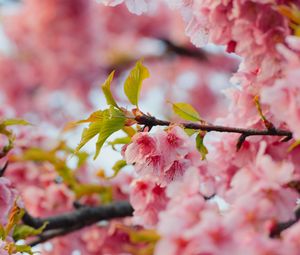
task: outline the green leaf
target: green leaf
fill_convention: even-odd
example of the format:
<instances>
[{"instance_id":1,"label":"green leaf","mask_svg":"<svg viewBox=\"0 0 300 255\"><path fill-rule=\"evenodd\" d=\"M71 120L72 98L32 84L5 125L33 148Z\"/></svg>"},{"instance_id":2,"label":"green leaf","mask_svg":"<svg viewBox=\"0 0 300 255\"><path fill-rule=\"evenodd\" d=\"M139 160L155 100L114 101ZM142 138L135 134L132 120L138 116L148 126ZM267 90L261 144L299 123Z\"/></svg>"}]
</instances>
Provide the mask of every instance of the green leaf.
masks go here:
<instances>
[{"instance_id":1,"label":"green leaf","mask_svg":"<svg viewBox=\"0 0 300 255\"><path fill-rule=\"evenodd\" d=\"M87 160L89 156L89 154L85 152L78 152L77 155L78 160L77 164L77 168L80 168Z\"/></svg>"},{"instance_id":2,"label":"green leaf","mask_svg":"<svg viewBox=\"0 0 300 255\"><path fill-rule=\"evenodd\" d=\"M80 143L78 145L75 150L75 154L88 142L94 137L100 133L102 126L102 121L96 121L98 122L93 122L89 124L89 127L84 129L82 134Z\"/></svg>"},{"instance_id":3,"label":"green leaf","mask_svg":"<svg viewBox=\"0 0 300 255\"><path fill-rule=\"evenodd\" d=\"M6 125L4 126L19 125L31 125L30 123L24 120L20 119L8 119L4 121L3 122L2 124Z\"/></svg>"},{"instance_id":4,"label":"green leaf","mask_svg":"<svg viewBox=\"0 0 300 255\"><path fill-rule=\"evenodd\" d=\"M197 111L189 104L181 102L177 102L179 103L172 103L174 113L176 114L183 119L190 121L201 121L201 119Z\"/></svg>"},{"instance_id":5,"label":"green leaf","mask_svg":"<svg viewBox=\"0 0 300 255\"><path fill-rule=\"evenodd\" d=\"M130 72L129 75L126 80L124 86L124 91L128 99L132 104L137 106L138 108L138 101L140 92L142 85L143 80L149 77L150 75L148 69L140 62L142 61L138 61L135 66Z\"/></svg>"},{"instance_id":6,"label":"green leaf","mask_svg":"<svg viewBox=\"0 0 300 255\"><path fill-rule=\"evenodd\" d=\"M110 135L119 130L123 128L125 124L126 118L123 112L119 109L111 105L110 108L103 111L99 111L92 114L88 119L77 122L79 123L90 122L89 127L84 129L81 138L80 144L76 147L75 152L76 153L88 142L94 137L98 134L98 139L96 143L96 150L94 158L95 159L97 158L104 143Z\"/></svg>"},{"instance_id":7,"label":"green leaf","mask_svg":"<svg viewBox=\"0 0 300 255\"><path fill-rule=\"evenodd\" d=\"M9 214L8 221L5 227L5 237L7 237L11 230L19 223L23 216L25 212L24 209L20 208L17 204L16 201L15 203Z\"/></svg>"},{"instance_id":8,"label":"green leaf","mask_svg":"<svg viewBox=\"0 0 300 255\"><path fill-rule=\"evenodd\" d=\"M104 117L101 126L100 135L99 133L98 139L96 143L96 150L94 158L95 159L97 158L104 143L108 138L109 136L123 128L125 124L126 118L122 111L112 106L111 105L110 109L105 110L103 114L104 114Z\"/></svg>"},{"instance_id":9,"label":"green leaf","mask_svg":"<svg viewBox=\"0 0 300 255\"><path fill-rule=\"evenodd\" d=\"M300 140L297 140L291 144L288 149L288 152L290 152L300 145Z\"/></svg>"},{"instance_id":10,"label":"green leaf","mask_svg":"<svg viewBox=\"0 0 300 255\"><path fill-rule=\"evenodd\" d=\"M160 237L156 232L155 230L147 229L142 229L144 230L134 231L130 231L129 236L130 234L130 241L134 243L156 243L160 238Z\"/></svg>"},{"instance_id":11,"label":"green leaf","mask_svg":"<svg viewBox=\"0 0 300 255\"><path fill-rule=\"evenodd\" d=\"M123 145L125 144L129 144L131 142L131 138L127 136L127 137L116 138L116 139L110 142L108 142L109 146L110 144L115 151L115 145L123 144Z\"/></svg>"},{"instance_id":12,"label":"green leaf","mask_svg":"<svg viewBox=\"0 0 300 255\"><path fill-rule=\"evenodd\" d=\"M187 135L190 136L191 136L198 132L198 130L185 128L184 130Z\"/></svg>"},{"instance_id":13,"label":"green leaf","mask_svg":"<svg viewBox=\"0 0 300 255\"><path fill-rule=\"evenodd\" d=\"M118 160L114 165L112 168L114 172L114 174L109 178L112 178L116 176L117 176L117 175L123 167L125 167L127 164L125 160Z\"/></svg>"},{"instance_id":14,"label":"green leaf","mask_svg":"<svg viewBox=\"0 0 300 255\"><path fill-rule=\"evenodd\" d=\"M77 199L81 198L82 196L96 194L94 193L98 193L100 194L107 191L110 187L104 187L97 184L79 184L75 187L74 191Z\"/></svg>"},{"instance_id":15,"label":"green leaf","mask_svg":"<svg viewBox=\"0 0 300 255\"><path fill-rule=\"evenodd\" d=\"M0 120L0 134L1 134L7 137L8 141L8 144L4 146L0 152L0 158L1 158L7 155L9 151L13 148L13 143L15 138L12 132L6 128L9 126L16 125L31 125L30 123L24 120L20 119L8 119L1 122Z\"/></svg>"},{"instance_id":16,"label":"green leaf","mask_svg":"<svg viewBox=\"0 0 300 255\"><path fill-rule=\"evenodd\" d=\"M102 85L102 90L104 94L108 105L112 105L118 108L119 108L115 100L114 99L110 89L111 83L113 79L115 71L112 71L106 80Z\"/></svg>"},{"instance_id":17,"label":"green leaf","mask_svg":"<svg viewBox=\"0 0 300 255\"><path fill-rule=\"evenodd\" d=\"M15 252L19 252L28 254L32 255L35 253L33 252L32 251L32 247L27 245L15 245L14 248Z\"/></svg>"},{"instance_id":18,"label":"green leaf","mask_svg":"<svg viewBox=\"0 0 300 255\"><path fill-rule=\"evenodd\" d=\"M103 111L99 110L95 112L94 112L86 119L75 122L75 124L89 123L90 122L102 121L103 117Z\"/></svg>"},{"instance_id":19,"label":"green leaf","mask_svg":"<svg viewBox=\"0 0 300 255\"><path fill-rule=\"evenodd\" d=\"M17 225L14 230L13 235L14 240L17 240L24 239L28 237L38 235L43 232L48 223L49 222L45 222L42 226L36 229L30 226L26 225Z\"/></svg>"},{"instance_id":20,"label":"green leaf","mask_svg":"<svg viewBox=\"0 0 300 255\"><path fill-rule=\"evenodd\" d=\"M65 161L61 159L56 155L56 151L53 151L43 150L39 148L28 148L24 153L19 159L20 160L26 161L31 160L37 162L48 162L52 164L57 172L62 178L65 183L70 187L74 187L77 183L77 181L74 175L74 172L67 166ZM18 158L15 159L18 160Z\"/></svg>"},{"instance_id":21,"label":"green leaf","mask_svg":"<svg viewBox=\"0 0 300 255\"><path fill-rule=\"evenodd\" d=\"M99 110L91 114L87 119L76 122L79 124L82 123L90 122L89 126L83 130L81 137L81 141L80 142L76 148L74 153L77 154L80 149L88 142L94 137L98 134L99 134L101 129L104 116L104 111Z\"/></svg>"},{"instance_id":22,"label":"green leaf","mask_svg":"<svg viewBox=\"0 0 300 255\"><path fill-rule=\"evenodd\" d=\"M196 137L196 147L197 149L200 153L202 157L202 161L203 160L205 159L208 152L208 151L203 142L203 137L204 139L203 134L202 136L199 132L198 135Z\"/></svg>"},{"instance_id":23,"label":"green leaf","mask_svg":"<svg viewBox=\"0 0 300 255\"><path fill-rule=\"evenodd\" d=\"M0 224L0 239L3 240L5 239L5 230L2 224Z\"/></svg>"}]
</instances>

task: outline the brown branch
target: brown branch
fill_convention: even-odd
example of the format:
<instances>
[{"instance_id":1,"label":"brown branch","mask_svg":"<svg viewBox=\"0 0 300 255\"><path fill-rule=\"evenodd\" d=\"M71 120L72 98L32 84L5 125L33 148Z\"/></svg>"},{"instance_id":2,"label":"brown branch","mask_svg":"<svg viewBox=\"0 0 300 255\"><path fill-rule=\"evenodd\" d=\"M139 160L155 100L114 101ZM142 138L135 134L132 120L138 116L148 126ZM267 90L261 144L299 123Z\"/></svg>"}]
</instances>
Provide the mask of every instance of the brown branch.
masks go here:
<instances>
[{"instance_id":1,"label":"brown branch","mask_svg":"<svg viewBox=\"0 0 300 255\"><path fill-rule=\"evenodd\" d=\"M295 219L294 219L284 222L279 223L273 227L270 233L270 237L273 238L280 237L280 235L283 231L287 229L296 223L300 220L300 207L299 207L295 210L294 215L295 213Z\"/></svg>"},{"instance_id":2,"label":"brown branch","mask_svg":"<svg viewBox=\"0 0 300 255\"><path fill-rule=\"evenodd\" d=\"M279 136L286 137L290 139L292 138L292 132L285 130L273 128L273 129L258 130L256 129L248 129L232 127L215 125L210 124L188 123L176 123L179 125L185 127L183 128L192 129L193 129L211 132L210 131L222 132L237 133L238 133L245 136ZM139 116L135 117L135 121L136 120L138 124L145 125L149 127L158 126L169 126L174 123L167 121L158 119L152 116L149 116L144 114Z\"/></svg>"},{"instance_id":3,"label":"brown branch","mask_svg":"<svg viewBox=\"0 0 300 255\"><path fill-rule=\"evenodd\" d=\"M125 217L132 216L133 212L132 206L126 201L118 201L107 205L103 205L95 207L91 207L85 206L79 208L75 211L70 212L59 215L46 218L38 218L34 217L27 213L23 216L23 220L24 224L28 225L35 228L40 228L45 222L49 222L43 231L37 238L37 239L30 243L32 246L50 239L54 237L63 235L85 227L89 226L102 220L108 220L112 219Z\"/></svg>"},{"instance_id":4,"label":"brown branch","mask_svg":"<svg viewBox=\"0 0 300 255\"><path fill-rule=\"evenodd\" d=\"M190 48L179 45L177 45L170 40L166 38L160 38L160 39L166 46L168 51L173 53L179 56L187 57L192 58L199 61L207 61L208 59L208 53L201 49L195 47L193 48L190 47Z\"/></svg>"},{"instance_id":5,"label":"brown branch","mask_svg":"<svg viewBox=\"0 0 300 255\"><path fill-rule=\"evenodd\" d=\"M6 162L2 168L0 168L0 176L1 178L4 174L8 166L8 161L6 161Z\"/></svg>"},{"instance_id":6,"label":"brown branch","mask_svg":"<svg viewBox=\"0 0 300 255\"><path fill-rule=\"evenodd\" d=\"M77 230L80 229L84 228L84 226L78 225L75 226L70 228L62 229L58 229L50 230L39 235L38 235L36 239L26 244L32 247L36 245L40 244L54 238L62 236L68 234Z\"/></svg>"}]
</instances>

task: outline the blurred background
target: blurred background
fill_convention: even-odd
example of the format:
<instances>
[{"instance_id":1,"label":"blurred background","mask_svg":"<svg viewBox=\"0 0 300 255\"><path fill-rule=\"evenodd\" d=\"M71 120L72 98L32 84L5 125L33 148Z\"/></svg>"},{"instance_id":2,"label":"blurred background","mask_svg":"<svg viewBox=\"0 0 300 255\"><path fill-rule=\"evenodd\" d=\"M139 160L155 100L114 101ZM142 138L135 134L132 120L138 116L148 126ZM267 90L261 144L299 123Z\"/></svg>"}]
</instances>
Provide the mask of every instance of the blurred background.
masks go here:
<instances>
[{"instance_id":1,"label":"blurred background","mask_svg":"<svg viewBox=\"0 0 300 255\"><path fill-rule=\"evenodd\" d=\"M158 117L173 119L171 108L166 101L191 103L206 121L212 122L226 114L227 101L224 92L230 85L229 78L237 69L239 61L236 57L226 53L226 49L209 45L200 49L193 46L185 34L185 25L180 13L170 9L161 1L153 1L153 5L148 13L140 16L130 13L123 4L113 8L105 6L93 0L0 0L0 98L1 106L0 113L2 117L19 117L28 120L48 135L65 137L72 147L79 143L81 129L63 133L63 128L68 122L86 118L91 111L105 107L105 101L100 86L112 70L117 70L112 86L113 93L123 107L128 106L123 91L123 83L128 73L137 60L143 59L144 64L150 69L150 78L145 81L142 91L141 109ZM96 163L108 170L121 154L105 146ZM94 151L93 147L85 146L86 151Z\"/></svg>"}]
</instances>

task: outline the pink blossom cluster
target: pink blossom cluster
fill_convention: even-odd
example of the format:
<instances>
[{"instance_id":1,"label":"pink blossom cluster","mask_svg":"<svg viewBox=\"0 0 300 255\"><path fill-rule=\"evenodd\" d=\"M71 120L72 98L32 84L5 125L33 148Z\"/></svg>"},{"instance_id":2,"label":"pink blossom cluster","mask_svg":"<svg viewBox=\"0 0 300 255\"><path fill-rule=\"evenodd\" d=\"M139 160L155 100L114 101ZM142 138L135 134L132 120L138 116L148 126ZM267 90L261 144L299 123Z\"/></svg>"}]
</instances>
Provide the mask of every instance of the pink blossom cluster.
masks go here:
<instances>
[{"instance_id":1,"label":"pink blossom cluster","mask_svg":"<svg viewBox=\"0 0 300 255\"><path fill-rule=\"evenodd\" d=\"M204 46L208 41L220 45L226 45L228 52L234 52L245 59L240 67L240 72L244 73L248 76L252 76L251 80L268 82L268 80L278 77L281 66L281 57L278 53L275 46L278 43L283 43L286 37L290 32L287 19L281 15L277 7L285 1L234 1L213 1L184 0L180 1L167 1L172 7L180 9L186 21L186 33L190 37L192 42L198 46ZM288 1L292 3L298 1Z\"/></svg>"},{"instance_id":2,"label":"pink blossom cluster","mask_svg":"<svg viewBox=\"0 0 300 255\"><path fill-rule=\"evenodd\" d=\"M94 184L105 187L111 187L113 199L129 199L134 209L134 219L116 220L79 231L66 237L54 239L50 251L45 248L42 254L71 254L75 249L84 254L122 254L132 244L128 233L119 225L128 224L136 228L155 229L160 237L153 251L154 255L206 255L247 254L298 255L300 247L299 237L300 223L296 222L282 232L279 237L270 236L278 224L295 221L299 190L293 184L300 184L299 138L300 112L299 82L300 70L300 40L295 28L298 18L282 12L282 7L300 9L299 1L263 0L168 0L170 5L180 10L186 22L186 33L198 47L209 42L227 46L227 52L243 57L239 69L232 79L238 85L224 91L229 103L219 104L220 98L207 84L213 68L229 73L233 71L226 64L227 58L215 58L202 65L200 69L204 76L190 92L189 100L200 106L211 122L225 126L241 127L260 130L267 129L262 119L266 119L276 127L290 130L294 136L289 142L282 142L277 136L248 136L238 151L236 144L241 135L229 133L208 133L203 140L209 151L204 161L196 148L195 135L189 137L180 125L172 125L164 130L138 132L123 149L123 155L128 164L134 165L134 176L122 172L112 181L98 179L91 173L88 162L73 172L77 181L82 184ZM28 0L16 19L23 26L8 25L8 34L25 55L19 55L26 63L17 65L9 58L4 58L5 68L2 75L8 82L6 88L16 92L21 84L30 95L36 93L36 84L41 81L46 82L46 87L57 88L63 85L72 86L78 81L81 93L97 76L98 67L106 67L110 62L101 59L108 50L115 54L118 47L126 51L139 42L139 37L158 36L167 32L162 28L152 29L146 21L139 23L135 20L129 30L135 28L130 46L123 46L128 38L119 34L126 28L124 20L128 14L121 5L115 9L106 9L91 1L46 1ZM15 150L9 157L11 162L5 177L0 177L0 208L3 213L0 222L4 223L17 195L11 182L19 189L26 208L35 216L48 216L72 210L76 194L67 184L60 181L54 166L49 162L18 162L17 157L22 155L30 146L47 150L54 141L43 133L31 135L28 130L19 134ZM171 71L165 72L170 66L167 60L157 67L164 73L160 83L169 78L174 83L178 77L172 73L184 73L192 69L196 74L198 66L181 59L173 62ZM153 9L152 1L116 0L102 0L105 5L114 6L124 3L130 11L140 14ZM92 194L80 198L81 203L92 205L103 203L99 195ZM158 17L156 25L165 20L163 8ZM37 23L29 14L33 9L37 13ZM99 34L109 36L107 42L102 41ZM0 244L0 253L6 244L3 240ZM116 17L123 17L115 23L110 20ZM13 21L9 18L5 18L5 25ZM16 72L19 76L15 79L11 74ZM57 59L60 65L55 66ZM255 98L260 100L255 104Z\"/></svg>"},{"instance_id":3,"label":"pink blossom cluster","mask_svg":"<svg viewBox=\"0 0 300 255\"><path fill-rule=\"evenodd\" d=\"M294 140L283 144L278 137L248 137L237 153L236 146L239 134L209 134L206 141L209 151L206 161L189 161L188 167L176 169L174 176L181 176L164 183L166 172L164 166L165 158L172 157L181 146L192 141L187 135L177 148L166 150L159 131L152 135L141 133L135 136L132 143L126 148L125 157L128 163L134 163L138 178L133 183L131 197L133 205L137 209L136 216L141 224L147 226L151 215L161 237L155 249L156 254L299 254L299 243L295 238L300 228L299 222L282 232L280 238L271 238L270 233L279 222L287 222L295 218L294 211L297 207L298 191L289 184L299 181L299 148L289 149ZM234 52L243 58L239 70L232 80L239 83L239 88L231 88L225 92L230 102L226 115L213 121L217 124L258 129L266 129L254 103L254 96L258 96L266 118L277 127L292 130L295 139L299 139L299 93L298 84L300 51L299 40L296 36L291 36L294 32L290 27L290 20L278 10L282 4L294 4L293 8L299 8L299 1L236 1L167 1L173 6L180 9L187 22L186 32L194 43L199 46L209 41L219 45L227 45L227 52ZM165 189L163 195L155 197L156 184ZM210 194L216 194L215 198L208 199L203 189L203 184ZM227 206L219 205L219 198L224 200ZM188 149L194 151L195 144ZM162 148L164 157L159 154ZM184 157L186 152L178 154Z\"/></svg>"},{"instance_id":4,"label":"pink blossom cluster","mask_svg":"<svg viewBox=\"0 0 300 255\"><path fill-rule=\"evenodd\" d=\"M277 250L277 254L281 254L288 249L290 254L297 254L297 248L289 246L289 241L285 239L281 241L269 238L270 231L276 223L294 219L293 211L296 206L296 201L299 196L297 192L288 187L288 183L299 178L299 174L292 160L284 160L276 158L277 150L281 150L278 143L267 145L267 142L254 142L238 155L227 162L219 158L219 154L209 153L207 162L200 162L200 155L193 146L184 147L187 143L192 145L193 138L187 136L180 127L174 127L167 131L159 131L152 135L145 133L140 133L135 136L132 143L126 147L125 157L129 163L134 163L138 178L133 181L130 196L130 200L135 209L134 217L136 223L147 227L156 225L161 238L156 247L155 254L238 254L242 251L248 254L261 254ZM175 155L181 157L187 155L193 155L193 160L189 160L185 168L173 168L176 178L170 179L162 163L170 158L174 160ZM230 208L221 208L211 199L206 199L213 194L222 197ZM172 141L178 141L178 143L171 142L166 138L172 133ZM222 151L221 155L234 153ZM189 152L185 154L184 149L189 148ZM288 236L290 229L283 233ZM164 153L162 158L160 154L162 149Z\"/></svg>"},{"instance_id":5,"label":"pink blossom cluster","mask_svg":"<svg viewBox=\"0 0 300 255\"><path fill-rule=\"evenodd\" d=\"M7 223L9 214L15 203L17 202L18 194L17 190L15 189L10 180L4 177L0 177L0 208L1 212L0 223L4 227Z\"/></svg>"}]
</instances>

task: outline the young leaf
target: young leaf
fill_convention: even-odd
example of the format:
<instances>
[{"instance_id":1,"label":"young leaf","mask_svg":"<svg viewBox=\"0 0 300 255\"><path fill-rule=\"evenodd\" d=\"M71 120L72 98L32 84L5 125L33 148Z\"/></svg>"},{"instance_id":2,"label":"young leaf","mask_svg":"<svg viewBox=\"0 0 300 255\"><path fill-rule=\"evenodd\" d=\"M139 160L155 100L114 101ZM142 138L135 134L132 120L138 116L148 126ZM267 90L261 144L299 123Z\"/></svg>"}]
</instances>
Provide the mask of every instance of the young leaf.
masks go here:
<instances>
[{"instance_id":1,"label":"young leaf","mask_svg":"<svg viewBox=\"0 0 300 255\"><path fill-rule=\"evenodd\" d=\"M102 121L103 117L103 111L99 110L95 112L94 112L86 119L75 122L75 124L89 123L90 122Z\"/></svg>"},{"instance_id":2,"label":"young leaf","mask_svg":"<svg viewBox=\"0 0 300 255\"><path fill-rule=\"evenodd\" d=\"M129 75L126 80L124 86L124 91L127 97L132 104L137 106L138 108L138 101L141 88L143 80L149 77L150 75L148 69L140 62L142 61L138 61L135 66L130 72Z\"/></svg>"},{"instance_id":3,"label":"young leaf","mask_svg":"<svg viewBox=\"0 0 300 255\"><path fill-rule=\"evenodd\" d=\"M4 126L19 125L31 125L30 123L24 120L20 119L8 119L4 121L3 122L2 124L6 125Z\"/></svg>"},{"instance_id":4,"label":"young leaf","mask_svg":"<svg viewBox=\"0 0 300 255\"><path fill-rule=\"evenodd\" d=\"M288 149L288 152L290 152L294 150L294 149L300 145L300 140L297 140L291 144Z\"/></svg>"},{"instance_id":5,"label":"young leaf","mask_svg":"<svg viewBox=\"0 0 300 255\"><path fill-rule=\"evenodd\" d=\"M255 96L254 99L254 100L256 107L261 119L266 127L266 128L270 130L270 129L274 129L274 125L269 121L267 119L263 113L262 110L261 105L259 101L259 96Z\"/></svg>"},{"instance_id":6,"label":"young leaf","mask_svg":"<svg viewBox=\"0 0 300 255\"><path fill-rule=\"evenodd\" d=\"M14 252L18 252L18 254L20 253L24 254L25 252L25 254L34 255L34 252L32 251L32 247L28 245L15 245L14 250Z\"/></svg>"},{"instance_id":7,"label":"young leaf","mask_svg":"<svg viewBox=\"0 0 300 255\"><path fill-rule=\"evenodd\" d=\"M172 103L174 113L176 114L180 117L186 120L191 121L201 121L201 119L197 111L189 104L181 102L177 102L179 103Z\"/></svg>"},{"instance_id":8,"label":"young leaf","mask_svg":"<svg viewBox=\"0 0 300 255\"><path fill-rule=\"evenodd\" d=\"M17 225L22 218L25 212L25 211L18 206L16 202L15 203L9 214L8 221L5 227L5 236L9 236L8 235L13 228Z\"/></svg>"},{"instance_id":9,"label":"young leaf","mask_svg":"<svg viewBox=\"0 0 300 255\"><path fill-rule=\"evenodd\" d=\"M13 143L15 138L12 132L6 128L9 126L16 125L31 125L30 123L24 120L20 119L8 119L1 122L0 120L0 134L1 134L7 137L8 143L7 145L3 146L2 150L0 152L0 158L1 158L7 155L9 151L13 148Z\"/></svg>"},{"instance_id":10,"label":"young leaf","mask_svg":"<svg viewBox=\"0 0 300 255\"><path fill-rule=\"evenodd\" d=\"M107 191L108 188L109 190L109 187L104 187L97 184L80 184L75 187L74 192L76 196L77 199L81 198L82 196L89 195L97 193L100 194Z\"/></svg>"},{"instance_id":11,"label":"young leaf","mask_svg":"<svg viewBox=\"0 0 300 255\"><path fill-rule=\"evenodd\" d=\"M116 176L117 176L117 175L123 167L125 167L127 164L125 160L118 160L114 165L112 168L114 172L114 174L109 178L112 178Z\"/></svg>"},{"instance_id":12,"label":"young leaf","mask_svg":"<svg viewBox=\"0 0 300 255\"><path fill-rule=\"evenodd\" d=\"M102 121L96 121L98 122L93 122L89 124L89 127L84 129L82 134L80 143L78 145L75 150L75 154L88 142L94 137L100 133L102 126Z\"/></svg>"},{"instance_id":13,"label":"young leaf","mask_svg":"<svg viewBox=\"0 0 300 255\"><path fill-rule=\"evenodd\" d=\"M96 143L96 150L94 158L95 159L97 158L104 143L107 139L109 136L123 128L125 124L126 119L125 116L122 111L112 106L110 107L111 108L104 111L104 117L101 126L100 135L99 133L98 139Z\"/></svg>"},{"instance_id":14,"label":"young leaf","mask_svg":"<svg viewBox=\"0 0 300 255\"><path fill-rule=\"evenodd\" d=\"M106 80L102 85L102 90L104 94L108 105L112 105L118 108L119 108L117 104L112 95L110 87L114 76L115 71L112 71Z\"/></svg>"},{"instance_id":15,"label":"young leaf","mask_svg":"<svg viewBox=\"0 0 300 255\"><path fill-rule=\"evenodd\" d=\"M134 231L130 231L130 238L131 242L136 243L145 243L145 242L149 243L153 242L156 243L160 238L160 237L155 230L149 229L142 229L144 230Z\"/></svg>"},{"instance_id":16,"label":"young leaf","mask_svg":"<svg viewBox=\"0 0 300 255\"><path fill-rule=\"evenodd\" d=\"M30 226L26 225L17 225L14 230L13 232L13 236L14 240L18 240L27 238L28 237L38 235L43 232L48 223L49 222L45 222L42 226L36 229Z\"/></svg>"},{"instance_id":17,"label":"young leaf","mask_svg":"<svg viewBox=\"0 0 300 255\"><path fill-rule=\"evenodd\" d=\"M116 138L116 139L110 142L107 143L111 146L112 146L112 147L115 151L115 145L124 144L122 145L127 144L131 142L131 138L127 136L127 137Z\"/></svg>"},{"instance_id":18,"label":"young leaf","mask_svg":"<svg viewBox=\"0 0 300 255\"><path fill-rule=\"evenodd\" d=\"M198 130L185 128L184 130L187 135L190 136L191 136L198 132Z\"/></svg>"},{"instance_id":19,"label":"young leaf","mask_svg":"<svg viewBox=\"0 0 300 255\"><path fill-rule=\"evenodd\" d=\"M55 169L59 175L63 180L70 188L76 186L77 182L76 177L75 179L74 172L67 165L65 161L65 160L59 158L55 150L44 150L40 148L29 148L24 152L22 156L15 157L11 158L11 160L18 161L27 161L44 162L48 162L53 165Z\"/></svg>"},{"instance_id":20,"label":"young leaf","mask_svg":"<svg viewBox=\"0 0 300 255\"><path fill-rule=\"evenodd\" d=\"M196 137L196 147L197 149L200 153L202 157L202 161L203 160L205 159L208 152L208 151L203 142L203 137L199 132L198 135Z\"/></svg>"},{"instance_id":21,"label":"young leaf","mask_svg":"<svg viewBox=\"0 0 300 255\"><path fill-rule=\"evenodd\" d=\"M2 224L0 224L0 239L3 240L6 238L5 234L5 230Z\"/></svg>"}]
</instances>

